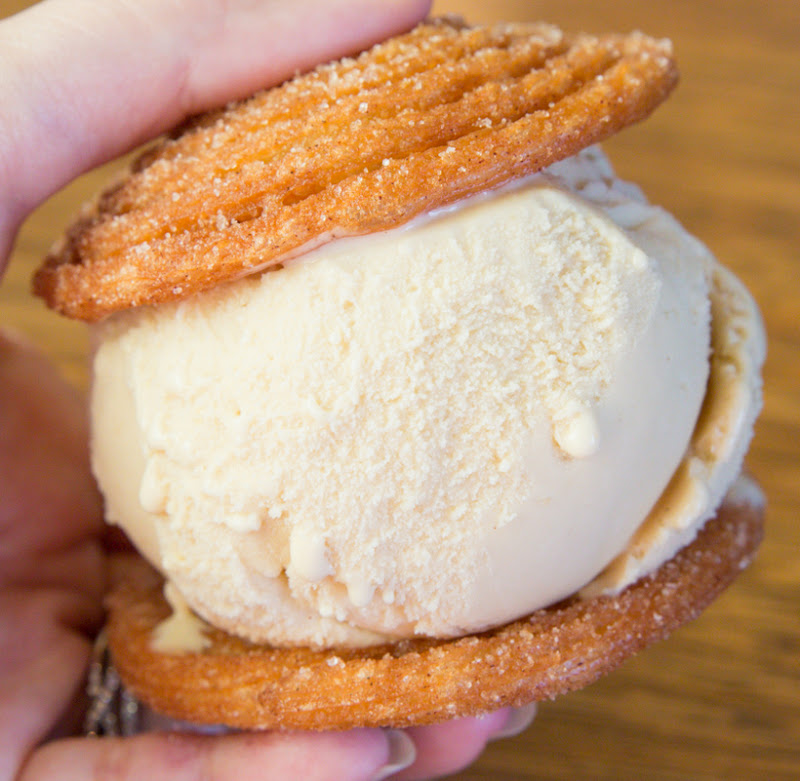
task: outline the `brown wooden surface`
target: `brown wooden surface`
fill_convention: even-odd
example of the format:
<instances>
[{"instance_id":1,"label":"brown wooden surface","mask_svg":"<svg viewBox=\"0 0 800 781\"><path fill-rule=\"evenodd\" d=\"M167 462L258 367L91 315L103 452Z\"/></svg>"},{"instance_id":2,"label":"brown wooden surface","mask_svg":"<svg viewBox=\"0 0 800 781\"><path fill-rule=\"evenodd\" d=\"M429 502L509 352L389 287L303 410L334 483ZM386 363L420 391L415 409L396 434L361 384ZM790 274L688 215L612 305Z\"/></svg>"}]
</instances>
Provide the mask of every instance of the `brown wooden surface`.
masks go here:
<instances>
[{"instance_id":1,"label":"brown wooden surface","mask_svg":"<svg viewBox=\"0 0 800 781\"><path fill-rule=\"evenodd\" d=\"M745 280L763 309L770 338L764 409L748 462L765 488L769 502L767 538L753 567L698 621L624 666L620 671L588 689L543 706L534 725L518 738L494 744L476 764L456 777L464 781L526 779L800 779L800 325L800 6L796 0L702 0L590 2L586 0L441 0L435 10L461 13L471 20L546 19L570 28L597 31L640 29L674 39L683 77L677 93L646 124L628 131L606 145L620 173L639 182L653 200L667 207ZM76 208L109 174L107 170L83 178L34 213L19 236L11 268L0 292L0 322L30 334L78 386L86 387L86 338L82 327L52 315L28 295L29 273ZM27 4L24 0L2 0L0 17Z\"/></svg>"}]
</instances>

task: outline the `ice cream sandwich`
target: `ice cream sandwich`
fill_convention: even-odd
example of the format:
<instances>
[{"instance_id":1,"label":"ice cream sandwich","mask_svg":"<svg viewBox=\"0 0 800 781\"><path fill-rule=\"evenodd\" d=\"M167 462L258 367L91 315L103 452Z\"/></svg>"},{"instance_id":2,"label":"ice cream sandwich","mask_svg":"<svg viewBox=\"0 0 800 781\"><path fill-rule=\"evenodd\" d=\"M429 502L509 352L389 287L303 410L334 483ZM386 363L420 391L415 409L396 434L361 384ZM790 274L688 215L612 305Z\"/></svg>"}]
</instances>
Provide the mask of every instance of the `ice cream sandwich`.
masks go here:
<instances>
[{"instance_id":1,"label":"ice cream sandwich","mask_svg":"<svg viewBox=\"0 0 800 781\"><path fill-rule=\"evenodd\" d=\"M749 562L762 534L763 498L741 467L760 405L764 334L757 308L742 285L670 216L617 176L596 144L655 110L675 86L677 74L670 44L641 35L573 36L545 24L472 27L450 18L427 22L352 59L332 63L190 123L156 145L73 226L36 275L35 288L53 308L93 324L92 459L110 522L122 526L145 558L119 558L109 603L109 645L123 682L137 697L172 718L244 728L334 729L422 724L551 697L587 684L697 615Z\"/></svg>"}]
</instances>

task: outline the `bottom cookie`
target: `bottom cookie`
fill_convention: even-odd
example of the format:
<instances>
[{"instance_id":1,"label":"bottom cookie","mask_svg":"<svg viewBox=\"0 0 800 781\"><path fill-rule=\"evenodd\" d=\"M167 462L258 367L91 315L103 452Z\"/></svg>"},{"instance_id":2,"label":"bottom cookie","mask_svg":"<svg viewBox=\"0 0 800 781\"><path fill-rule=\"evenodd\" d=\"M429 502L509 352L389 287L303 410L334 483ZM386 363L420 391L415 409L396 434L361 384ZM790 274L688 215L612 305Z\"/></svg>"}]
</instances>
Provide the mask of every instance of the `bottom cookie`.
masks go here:
<instances>
[{"instance_id":1,"label":"bottom cookie","mask_svg":"<svg viewBox=\"0 0 800 781\"><path fill-rule=\"evenodd\" d=\"M335 730L369 726L405 727L479 714L508 705L517 706L584 687L620 665L626 659L696 617L749 563L763 535L763 507L745 497L729 498L693 542L655 572L616 595L566 600L499 628L476 635L446 640L419 639L361 649L276 648L252 644L215 629L208 629L209 646L201 652L163 653L151 647L152 631L171 611L162 594L163 578L139 556L121 555L113 561L113 587L109 599L108 642L115 666L127 690L157 711L175 719L247 729Z\"/></svg>"}]
</instances>

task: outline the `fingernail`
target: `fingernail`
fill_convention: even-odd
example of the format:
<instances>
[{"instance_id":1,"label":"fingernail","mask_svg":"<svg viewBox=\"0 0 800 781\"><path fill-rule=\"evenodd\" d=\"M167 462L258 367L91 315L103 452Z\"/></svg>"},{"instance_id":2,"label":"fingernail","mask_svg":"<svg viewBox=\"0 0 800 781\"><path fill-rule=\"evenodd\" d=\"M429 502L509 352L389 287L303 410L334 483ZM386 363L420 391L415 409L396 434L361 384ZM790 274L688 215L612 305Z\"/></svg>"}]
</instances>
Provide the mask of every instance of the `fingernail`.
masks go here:
<instances>
[{"instance_id":1,"label":"fingernail","mask_svg":"<svg viewBox=\"0 0 800 781\"><path fill-rule=\"evenodd\" d=\"M509 717L502 729L491 737L490 741L499 740L512 737L517 735L524 731L532 723L537 711L537 703L534 702L522 707L511 709Z\"/></svg>"},{"instance_id":2,"label":"fingernail","mask_svg":"<svg viewBox=\"0 0 800 781\"><path fill-rule=\"evenodd\" d=\"M402 770L412 765L416 758L416 748L413 741L405 731L394 729L386 729L385 733L389 744L389 756L386 764L377 770L371 781L381 781Z\"/></svg>"}]
</instances>

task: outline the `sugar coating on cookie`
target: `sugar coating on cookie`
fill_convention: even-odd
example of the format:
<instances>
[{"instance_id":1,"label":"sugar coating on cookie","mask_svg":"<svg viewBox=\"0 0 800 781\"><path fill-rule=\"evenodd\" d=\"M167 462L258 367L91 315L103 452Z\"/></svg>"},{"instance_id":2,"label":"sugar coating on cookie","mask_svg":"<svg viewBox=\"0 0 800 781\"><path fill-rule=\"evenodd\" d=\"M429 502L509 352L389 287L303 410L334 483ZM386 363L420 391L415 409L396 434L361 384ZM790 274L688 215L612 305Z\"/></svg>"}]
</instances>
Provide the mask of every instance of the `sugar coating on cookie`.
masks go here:
<instances>
[{"instance_id":1,"label":"sugar coating on cookie","mask_svg":"<svg viewBox=\"0 0 800 781\"><path fill-rule=\"evenodd\" d=\"M280 264L287 258L334 237L379 231L543 168L644 118L668 95L678 79L670 44L636 33L626 36L567 35L550 25L505 24L492 27L470 27L453 19L438 19L380 44L356 58L327 65L218 113L208 115L145 154L127 178L100 197L98 204L76 223L36 275L34 289L52 307L72 317L93 321L124 308L180 299L238 277Z\"/></svg>"}]
</instances>

